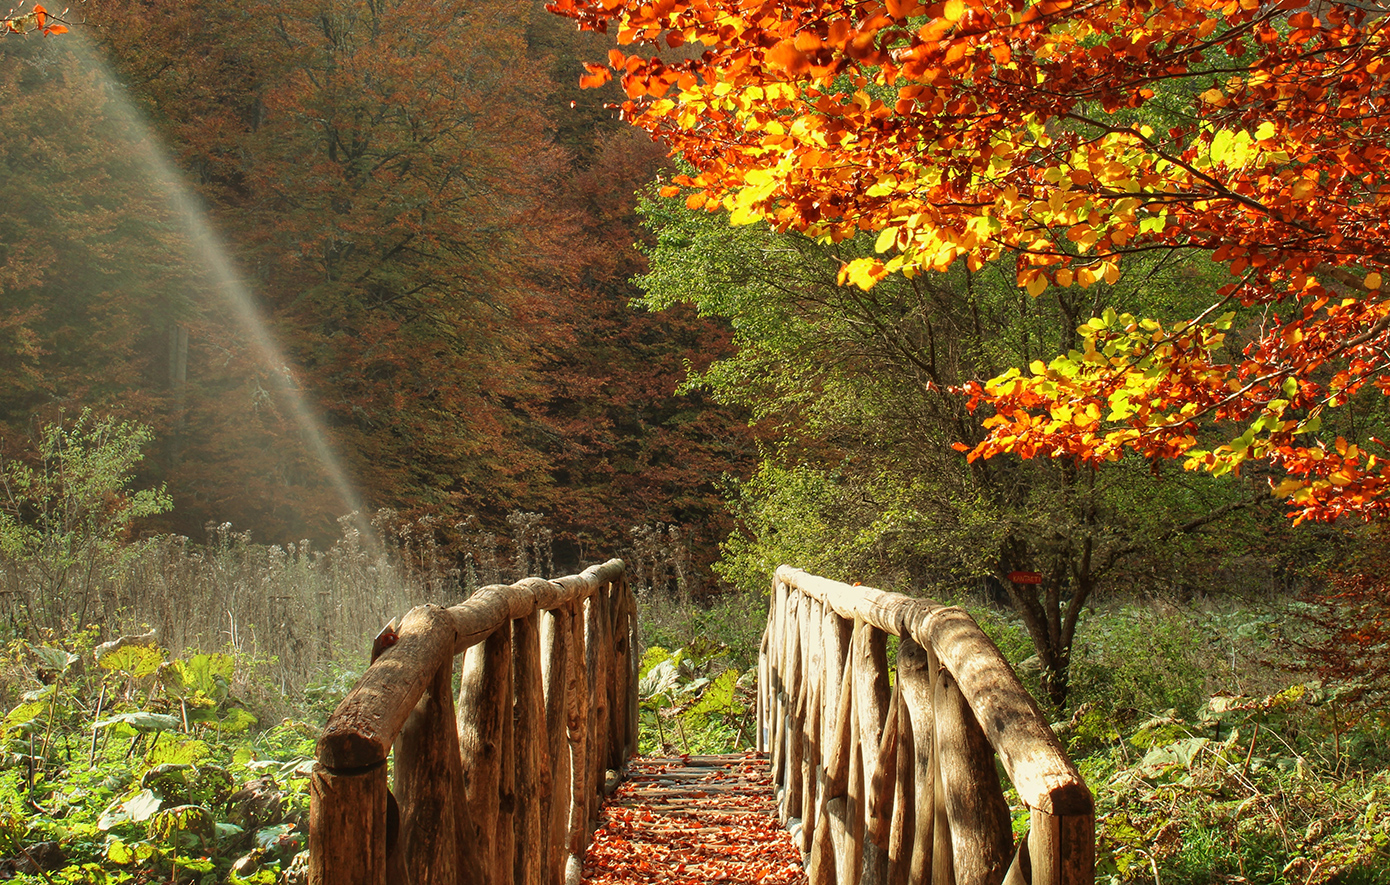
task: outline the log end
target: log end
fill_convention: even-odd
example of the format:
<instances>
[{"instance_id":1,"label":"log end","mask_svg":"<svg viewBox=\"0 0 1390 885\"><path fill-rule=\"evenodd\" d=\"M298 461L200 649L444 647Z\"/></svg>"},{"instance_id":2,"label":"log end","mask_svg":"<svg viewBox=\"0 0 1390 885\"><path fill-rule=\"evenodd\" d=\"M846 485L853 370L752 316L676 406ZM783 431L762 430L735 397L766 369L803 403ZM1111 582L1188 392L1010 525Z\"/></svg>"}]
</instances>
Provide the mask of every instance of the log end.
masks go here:
<instances>
[{"instance_id":1,"label":"log end","mask_svg":"<svg viewBox=\"0 0 1390 885\"><path fill-rule=\"evenodd\" d=\"M363 730L343 721L330 722L318 741L316 755L319 762L327 768L339 770L365 768L385 761L391 746L372 734L364 734Z\"/></svg>"},{"instance_id":2,"label":"log end","mask_svg":"<svg viewBox=\"0 0 1390 885\"><path fill-rule=\"evenodd\" d=\"M1094 815L1094 798L1088 786L1079 779L1055 786L1045 796L1051 807L1039 808L1053 815L1069 817L1088 817Z\"/></svg>"}]
</instances>

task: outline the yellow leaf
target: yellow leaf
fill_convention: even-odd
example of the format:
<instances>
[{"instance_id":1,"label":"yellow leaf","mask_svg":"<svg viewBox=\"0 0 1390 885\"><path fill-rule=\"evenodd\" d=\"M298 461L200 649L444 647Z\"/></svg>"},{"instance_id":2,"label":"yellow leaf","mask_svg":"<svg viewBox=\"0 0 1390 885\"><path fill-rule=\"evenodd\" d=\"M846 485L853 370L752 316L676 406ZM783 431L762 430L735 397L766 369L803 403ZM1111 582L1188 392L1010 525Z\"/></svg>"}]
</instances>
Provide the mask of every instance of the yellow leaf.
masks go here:
<instances>
[{"instance_id":1,"label":"yellow leaf","mask_svg":"<svg viewBox=\"0 0 1390 885\"><path fill-rule=\"evenodd\" d=\"M953 22L959 21L964 15L966 11L966 5L964 0L947 0L943 10L943 18Z\"/></svg>"},{"instance_id":2,"label":"yellow leaf","mask_svg":"<svg viewBox=\"0 0 1390 885\"><path fill-rule=\"evenodd\" d=\"M1286 497L1296 491L1304 487L1304 483L1301 479L1287 478L1273 488L1272 494L1276 497Z\"/></svg>"},{"instance_id":3,"label":"yellow leaf","mask_svg":"<svg viewBox=\"0 0 1390 885\"><path fill-rule=\"evenodd\" d=\"M861 258L849 262L841 267L838 276L839 285L852 284L866 291L871 289L876 283L887 275L887 270L883 264L873 259Z\"/></svg>"},{"instance_id":4,"label":"yellow leaf","mask_svg":"<svg viewBox=\"0 0 1390 885\"><path fill-rule=\"evenodd\" d=\"M1374 290L1380 289L1382 284L1382 275L1378 272L1371 272L1365 277L1364 282L1367 289Z\"/></svg>"}]
</instances>

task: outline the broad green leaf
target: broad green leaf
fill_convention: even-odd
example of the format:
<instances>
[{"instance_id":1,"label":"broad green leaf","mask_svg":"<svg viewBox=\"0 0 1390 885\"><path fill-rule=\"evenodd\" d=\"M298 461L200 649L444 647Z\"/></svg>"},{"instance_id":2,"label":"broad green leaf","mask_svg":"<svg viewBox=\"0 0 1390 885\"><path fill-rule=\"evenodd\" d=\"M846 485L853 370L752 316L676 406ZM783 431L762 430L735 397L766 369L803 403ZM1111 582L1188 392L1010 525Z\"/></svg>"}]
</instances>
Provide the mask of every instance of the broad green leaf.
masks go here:
<instances>
[{"instance_id":1,"label":"broad green leaf","mask_svg":"<svg viewBox=\"0 0 1390 885\"><path fill-rule=\"evenodd\" d=\"M171 715L139 711L135 712L117 714L97 722L93 726L94 730L120 723L128 725L139 731L159 731L178 730L182 725L181 718Z\"/></svg>"},{"instance_id":2,"label":"broad green leaf","mask_svg":"<svg viewBox=\"0 0 1390 885\"><path fill-rule=\"evenodd\" d=\"M239 707L233 707L223 716L211 723L217 730L223 733L238 733L246 730L255 725L259 720L248 711Z\"/></svg>"},{"instance_id":3,"label":"broad green leaf","mask_svg":"<svg viewBox=\"0 0 1390 885\"><path fill-rule=\"evenodd\" d=\"M165 660L164 652L155 646L139 645L129 645L104 655L97 661L103 669L123 673L133 678L141 678L154 673Z\"/></svg>"},{"instance_id":4,"label":"broad green leaf","mask_svg":"<svg viewBox=\"0 0 1390 885\"><path fill-rule=\"evenodd\" d=\"M48 647L37 647L32 650L48 670L64 673L79 660L78 656L60 649Z\"/></svg>"},{"instance_id":5,"label":"broad green leaf","mask_svg":"<svg viewBox=\"0 0 1390 885\"><path fill-rule=\"evenodd\" d=\"M1189 768L1198 754L1212 742L1208 738L1196 737L1181 740L1149 750L1139 764L1140 769L1156 770L1174 766Z\"/></svg>"},{"instance_id":6,"label":"broad green leaf","mask_svg":"<svg viewBox=\"0 0 1390 885\"><path fill-rule=\"evenodd\" d=\"M208 744L201 740L193 739L183 741L163 740L150 751L148 761L154 764L197 764L210 757L212 752Z\"/></svg>"}]
</instances>

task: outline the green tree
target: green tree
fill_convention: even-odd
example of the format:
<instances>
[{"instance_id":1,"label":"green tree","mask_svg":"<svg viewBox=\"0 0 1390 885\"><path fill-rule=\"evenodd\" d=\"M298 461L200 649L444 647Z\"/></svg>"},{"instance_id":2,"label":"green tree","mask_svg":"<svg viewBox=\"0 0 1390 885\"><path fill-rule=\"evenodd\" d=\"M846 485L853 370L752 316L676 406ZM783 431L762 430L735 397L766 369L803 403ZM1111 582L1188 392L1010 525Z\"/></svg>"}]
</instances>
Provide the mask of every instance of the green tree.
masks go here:
<instances>
[{"instance_id":1,"label":"green tree","mask_svg":"<svg viewBox=\"0 0 1390 885\"><path fill-rule=\"evenodd\" d=\"M760 226L729 227L722 218L654 199L644 206L659 235L645 283L653 307L686 300L731 322L739 352L696 376L692 383L750 409L776 439L757 478L739 488L738 506L745 532L728 540L723 568L743 585L761 586L775 558L794 557L824 573L849 580L878 580L950 591L973 584L1012 601L1038 650L1049 700L1060 707L1067 695L1070 652L1082 611L1099 590L1134 583L1180 593L1211 588L1219 561L1245 552L1268 553L1264 533L1254 530L1261 504L1271 500L1261 484L1167 472L1136 456L1101 466L1064 459L1023 460L1013 456L969 462L963 453L985 436L984 419L953 388L1075 343L1078 328L1116 304L1175 302L1203 284L1204 265L1153 260L1111 283L1085 290L1055 290L1035 301L1012 286L1012 272L995 266L882 281L870 290L837 285L838 268L873 248L862 239L827 245ZM1015 571L1038 573L1037 585L1010 581ZM1206 534L1221 519L1221 535Z\"/></svg>"}]
</instances>

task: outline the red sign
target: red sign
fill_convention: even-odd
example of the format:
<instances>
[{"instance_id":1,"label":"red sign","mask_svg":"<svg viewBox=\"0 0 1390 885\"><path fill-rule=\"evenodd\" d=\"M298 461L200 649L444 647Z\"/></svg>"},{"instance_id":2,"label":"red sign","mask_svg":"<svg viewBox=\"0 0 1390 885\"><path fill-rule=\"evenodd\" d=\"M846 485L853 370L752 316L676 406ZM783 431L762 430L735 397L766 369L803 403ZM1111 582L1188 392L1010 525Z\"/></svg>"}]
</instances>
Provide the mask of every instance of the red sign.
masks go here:
<instances>
[{"instance_id":1,"label":"red sign","mask_svg":"<svg viewBox=\"0 0 1390 885\"><path fill-rule=\"evenodd\" d=\"M1042 576L1039 572L1025 571L1013 571L1007 576L1009 581L1020 584L1042 584Z\"/></svg>"}]
</instances>

